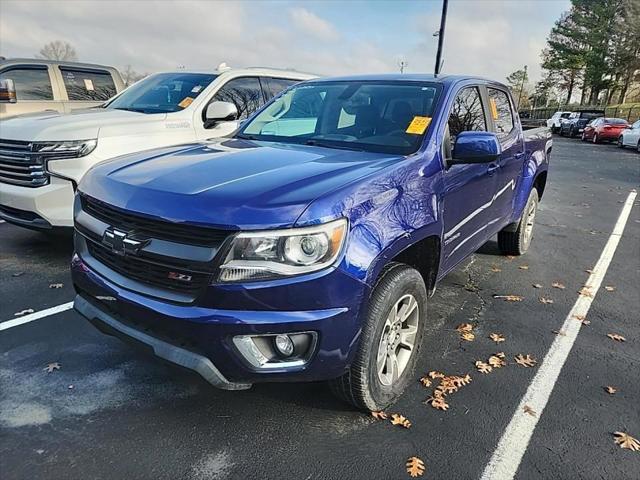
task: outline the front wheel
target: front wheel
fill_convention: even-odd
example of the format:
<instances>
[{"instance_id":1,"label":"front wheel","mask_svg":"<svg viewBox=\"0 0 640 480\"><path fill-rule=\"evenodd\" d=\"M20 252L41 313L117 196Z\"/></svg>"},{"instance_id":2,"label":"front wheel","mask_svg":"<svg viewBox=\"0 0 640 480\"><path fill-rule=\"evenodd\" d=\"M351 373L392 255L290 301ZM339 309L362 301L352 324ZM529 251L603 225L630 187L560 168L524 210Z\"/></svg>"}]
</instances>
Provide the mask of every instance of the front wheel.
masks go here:
<instances>
[{"instance_id":1,"label":"front wheel","mask_svg":"<svg viewBox=\"0 0 640 480\"><path fill-rule=\"evenodd\" d=\"M539 200L537 191L534 187L531 192L521 218L518 223L515 229L508 227L498 233L498 244L499 248L503 254L514 255L523 255L528 249L531 242L534 226L538 203Z\"/></svg>"},{"instance_id":2,"label":"front wheel","mask_svg":"<svg viewBox=\"0 0 640 480\"><path fill-rule=\"evenodd\" d=\"M422 277L415 269L403 264L391 264L382 275L371 295L363 322L360 343L353 361L348 371L342 376L329 382L332 391L340 398L363 410L374 411L382 410L394 403L404 391L412 378L422 339L426 317L427 291Z\"/></svg>"}]
</instances>

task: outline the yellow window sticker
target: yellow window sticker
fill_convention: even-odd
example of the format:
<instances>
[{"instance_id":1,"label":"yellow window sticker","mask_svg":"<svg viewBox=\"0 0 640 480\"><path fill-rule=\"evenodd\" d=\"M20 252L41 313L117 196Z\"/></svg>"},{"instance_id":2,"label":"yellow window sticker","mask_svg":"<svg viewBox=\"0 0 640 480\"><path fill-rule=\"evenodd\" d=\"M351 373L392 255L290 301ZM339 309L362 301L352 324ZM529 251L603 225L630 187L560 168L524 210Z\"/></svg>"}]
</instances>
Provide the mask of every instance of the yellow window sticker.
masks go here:
<instances>
[{"instance_id":1,"label":"yellow window sticker","mask_svg":"<svg viewBox=\"0 0 640 480\"><path fill-rule=\"evenodd\" d=\"M431 122L431 117L419 116L415 116L411 122L406 130L406 133L420 135L424 133L428 127Z\"/></svg>"},{"instance_id":2,"label":"yellow window sticker","mask_svg":"<svg viewBox=\"0 0 640 480\"><path fill-rule=\"evenodd\" d=\"M183 109L186 108L193 102L194 98L190 97L186 97L177 105Z\"/></svg>"},{"instance_id":3,"label":"yellow window sticker","mask_svg":"<svg viewBox=\"0 0 640 480\"><path fill-rule=\"evenodd\" d=\"M496 103L494 99L492 98L489 99L490 103L490 106L492 114L492 116L494 120L498 120L498 112Z\"/></svg>"},{"instance_id":4,"label":"yellow window sticker","mask_svg":"<svg viewBox=\"0 0 640 480\"><path fill-rule=\"evenodd\" d=\"M88 91L93 91L95 90L94 85L91 79L83 79L84 81L85 89Z\"/></svg>"}]
</instances>

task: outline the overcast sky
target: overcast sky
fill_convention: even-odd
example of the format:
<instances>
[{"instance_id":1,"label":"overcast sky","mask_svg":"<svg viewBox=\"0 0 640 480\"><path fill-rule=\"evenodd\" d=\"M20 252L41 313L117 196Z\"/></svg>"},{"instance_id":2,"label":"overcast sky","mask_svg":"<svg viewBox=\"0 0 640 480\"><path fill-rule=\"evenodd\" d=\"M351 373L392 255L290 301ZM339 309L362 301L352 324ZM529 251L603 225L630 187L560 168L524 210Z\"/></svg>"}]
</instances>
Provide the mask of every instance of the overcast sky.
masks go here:
<instances>
[{"instance_id":1,"label":"overcast sky","mask_svg":"<svg viewBox=\"0 0 640 480\"><path fill-rule=\"evenodd\" d=\"M325 75L398 71L398 60L402 55L408 63L407 72L432 72L438 40L432 34L439 29L441 1L361 1L338 0L312 1L250 1L244 2L200 1L48 0L0 0L0 55L8 57L33 57L45 43L54 40L67 41L74 46L81 61L109 64L119 67L129 64L142 73L183 67L188 68L213 69L222 61L233 67L250 66L269 66L301 70ZM533 81L540 77L539 57L550 29L561 13L569 9L569 0L451 0L446 30L443 72L481 75L503 81L507 74L527 64Z\"/></svg>"}]
</instances>

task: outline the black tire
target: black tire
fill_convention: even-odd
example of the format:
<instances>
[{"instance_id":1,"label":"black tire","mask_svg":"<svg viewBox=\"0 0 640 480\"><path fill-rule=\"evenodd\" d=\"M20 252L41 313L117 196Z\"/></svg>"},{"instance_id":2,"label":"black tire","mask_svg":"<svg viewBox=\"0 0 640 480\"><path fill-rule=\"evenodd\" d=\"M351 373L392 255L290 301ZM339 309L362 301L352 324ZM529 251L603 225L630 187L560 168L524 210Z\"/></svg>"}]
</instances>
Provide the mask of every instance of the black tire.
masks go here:
<instances>
[{"instance_id":1,"label":"black tire","mask_svg":"<svg viewBox=\"0 0 640 480\"><path fill-rule=\"evenodd\" d=\"M556 127L552 125L550 130L551 130L552 135L553 134L557 134L558 132L558 127Z\"/></svg>"},{"instance_id":2,"label":"black tire","mask_svg":"<svg viewBox=\"0 0 640 480\"><path fill-rule=\"evenodd\" d=\"M367 411L377 411L385 409L399 398L413 378L413 374L419 353L426 321L427 291L422 277L415 269L403 264L393 263L384 270L371 295L366 312L362 321L362 331L359 346L349 370L342 376L329 382L329 386L335 395L358 408ZM380 382L377 366L377 355L386 320L391 310L401 298L408 294L413 295L418 305L418 320L414 348L404 369L396 381L388 386Z\"/></svg>"},{"instance_id":3,"label":"black tire","mask_svg":"<svg viewBox=\"0 0 640 480\"><path fill-rule=\"evenodd\" d=\"M502 253L508 255L522 255L527 251L530 245L533 233L535 218L539 200L537 191L534 187L531 192L521 218L518 222L515 229L511 226L506 228L498 233L498 246ZM530 229L527 229L527 224L531 221ZM533 209L533 215L531 218L531 209Z\"/></svg>"},{"instance_id":4,"label":"black tire","mask_svg":"<svg viewBox=\"0 0 640 480\"><path fill-rule=\"evenodd\" d=\"M569 138L571 138L575 137L575 132L573 127L570 127L569 132Z\"/></svg>"},{"instance_id":5,"label":"black tire","mask_svg":"<svg viewBox=\"0 0 640 480\"><path fill-rule=\"evenodd\" d=\"M637 152L640 153L640 141L639 139L637 146Z\"/></svg>"},{"instance_id":6,"label":"black tire","mask_svg":"<svg viewBox=\"0 0 640 480\"><path fill-rule=\"evenodd\" d=\"M617 146L622 149L626 148L625 147L623 143L623 139L622 136L619 136L617 140Z\"/></svg>"}]
</instances>

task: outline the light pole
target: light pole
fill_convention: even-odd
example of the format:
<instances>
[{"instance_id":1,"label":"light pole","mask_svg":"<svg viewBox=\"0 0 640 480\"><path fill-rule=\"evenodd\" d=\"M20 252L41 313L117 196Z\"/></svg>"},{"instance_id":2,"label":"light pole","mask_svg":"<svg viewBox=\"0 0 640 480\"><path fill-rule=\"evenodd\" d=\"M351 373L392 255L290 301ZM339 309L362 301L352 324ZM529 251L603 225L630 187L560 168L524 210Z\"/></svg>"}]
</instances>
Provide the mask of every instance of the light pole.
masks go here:
<instances>
[{"instance_id":1,"label":"light pole","mask_svg":"<svg viewBox=\"0 0 640 480\"><path fill-rule=\"evenodd\" d=\"M441 59L444 40L444 36L446 23L446 19L448 4L448 0L443 0L441 19L440 27L439 31L434 34L438 36L438 47L437 51L435 67L434 71L434 75L438 75L440 72L442 63Z\"/></svg>"},{"instance_id":2,"label":"light pole","mask_svg":"<svg viewBox=\"0 0 640 480\"><path fill-rule=\"evenodd\" d=\"M523 91L523 89L526 77L527 77L527 65L525 65L524 68L524 73L523 75L519 93L518 98L518 103L517 108L519 111L521 102L521 98Z\"/></svg>"}]
</instances>

